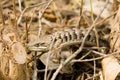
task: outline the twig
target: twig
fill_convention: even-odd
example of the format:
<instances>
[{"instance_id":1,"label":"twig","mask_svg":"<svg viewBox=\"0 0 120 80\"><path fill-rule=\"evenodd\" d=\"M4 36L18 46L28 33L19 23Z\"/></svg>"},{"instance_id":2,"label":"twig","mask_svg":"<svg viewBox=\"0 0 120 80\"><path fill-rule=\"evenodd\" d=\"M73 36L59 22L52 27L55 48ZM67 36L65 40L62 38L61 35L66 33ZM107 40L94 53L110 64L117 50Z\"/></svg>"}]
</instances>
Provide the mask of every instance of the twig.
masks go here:
<instances>
[{"instance_id":1,"label":"twig","mask_svg":"<svg viewBox=\"0 0 120 80\"><path fill-rule=\"evenodd\" d=\"M39 53L36 57L36 59L38 59L45 53L40 52ZM28 60L27 64L28 64L34 60L34 56L33 58ZM36 52L37 52L37 51L36 50Z\"/></svg>"},{"instance_id":2,"label":"twig","mask_svg":"<svg viewBox=\"0 0 120 80\"><path fill-rule=\"evenodd\" d=\"M41 19L42 18L45 11L53 1L54 0L50 0L42 12L42 14L40 18Z\"/></svg>"},{"instance_id":3,"label":"twig","mask_svg":"<svg viewBox=\"0 0 120 80\"><path fill-rule=\"evenodd\" d=\"M94 31L96 39L97 47L99 47L99 38L98 33L96 29L96 27L94 27Z\"/></svg>"},{"instance_id":4,"label":"twig","mask_svg":"<svg viewBox=\"0 0 120 80\"><path fill-rule=\"evenodd\" d=\"M94 80L95 77L100 76L100 74L95 74L95 75L84 80L92 80L90 79Z\"/></svg>"},{"instance_id":5,"label":"twig","mask_svg":"<svg viewBox=\"0 0 120 80\"><path fill-rule=\"evenodd\" d=\"M91 53L91 50L88 52L79 59L81 60Z\"/></svg>"},{"instance_id":6,"label":"twig","mask_svg":"<svg viewBox=\"0 0 120 80\"><path fill-rule=\"evenodd\" d=\"M11 0L13 1L13 9L15 17L16 20L17 18L16 7L15 0Z\"/></svg>"},{"instance_id":7,"label":"twig","mask_svg":"<svg viewBox=\"0 0 120 80\"><path fill-rule=\"evenodd\" d=\"M13 5L14 17L14 27L17 31L17 14L15 1L17 0L11 0L13 1Z\"/></svg>"},{"instance_id":8,"label":"twig","mask_svg":"<svg viewBox=\"0 0 120 80\"><path fill-rule=\"evenodd\" d=\"M106 54L98 52L94 50L92 50L92 52L101 56L105 56Z\"/></svg>"},{"instance_id":9,"label":"twig","mask_svg":"<svg viewBox=\"0 0 120 80\"><path fill-rule=\"evenodd\" d=\"M26 38L25 36L26 39L26 43L28 43L28 31L29 33L27 22L27 18L25 21L26 26L25 27L25 34Z\"/></svg>"},{"instance_id":10,"label":"twig","mask_svg":"<svg viewBox=\"0 0 120 80\"><path fill-rule=\"evenodd\" d=\"M49 51L49 48L47 47L37 47L31 46L33 47L28 47L28 50L33 51L41 52L45 52Z\"/></svg>"},{"instance_id":11,"label":"twig","mask_svg":"<svg viewBox=\"0 0 120 80\"><path fill-rule=\"evenodd\" d=\"M81 56L83 57L77 60L72 60L72 62L82 62L93 61L101 59L105 57L106 56L108 55L106 55L96 51L91 50L83 56ZM81 60L92 52L100 55L103 57L99 57L90 59Z\"/></svg>"},{"instance_id":12,"label":"twig","mask_svg":"<svg viewBox=\"0 0 120 80\"><path fill-rule=\"evenodd\" d=\"M74 60L70 61L73 63L78 62L87 62L97 60L101 59L107 56L101 56L103 57L99 57L90 59L78 60Z\"/></svg>"},{"instance_id":13,"label":"twig","mask_svg":"<svg viewBox=\"0 0 120 80\"><path fill-rule=\"evenodd\" d=\"M94 72L93 76L97 75L96 74L96 61L95 60L93 61L94 65ZM94 80L95 80L94 76L93 79ZM93 57L94 59L94 54Z\"/></svg>"},{"instance_id":14,"label":"twig","mask_svg":"<svg viewBox=\"0 0 120 80\"><path fill-rule=\"evenodd\" d=\"M28 26L28 32L29 30L33 19L32 15L33 16L36 9L36 7L31 13L30 18L31 16Z\"/></svg>"},{"instance_id":15,"label":"twig","mask_svg":"<svg viewBox=\"0 0 120 80\"><path fill-rule=\"evenodd\" d=\"M90 4L91 14L92 22L94 22L94 18L93 11L92 0L90 0Z\"/></svg>"},{"instance_id":16,"label":"twig","mask_svg":"<svg viewBox=\"0 0 120 80\"><path fill-rule=\"evenodd\" d=\"M120 35L119 34L115 40L115 42L114 42L112 47L111 48L111 52L113 52L114 48L114 47L116 44L116 43L119 39Z\"/></svg>"},{"instance_id":17,"label":"twig","mask_svg":"<svg viewBox=\"0 0 120 80\"><path fill-rule=\"evenodd\" d=\"M107 47L83 47L83 49L88 49L91 50L89 49L96 50L107 49L105 48Z\"/></svg>"},{"instance_id":18,"label":"twig","mask_svg":"<svg viewBox=\"0 0 120 80\"><path fill-rule=\"evenodd\" d=\"M82 63L88 66L92 69L94 70L94 66L88 62L86 62ZM96 71L98 72L102 69L96 67Z\"/></svg>"},{"instance_id":19,"label":"twig","mask_svg":"<svg viewBox=\"0 0 120 80\"><path fill-rule=\"evenodd\" d=\"M116 51L118 52L114 52L110 54L99 57L90 59L79 60L81 59L77 60L73 60L70 62L87 62L97 60L102 59L111 55L118 54L120 53L120 51Z\"/></svg>"},{"instance_id":20,"label":"twig","mask_svg":"<svg viewBox=\"0 0 120 80\"><path fill-rule=\"evenodd\" d=\"M80 26L81 21L82 17L83 7L83 0L81 0L80 11L80 16L77 27L79 28Z\"/></svg>"},{"instance_id":21,"label":"twig","mask_svg":"<svg viewBox=\"0 0 120 80\"><path fill-rule=\"evenodd\" d=\"M95 34L97 45L97 47L99 47L99 43L98 34L95 26L94 29L93 29ZM87 16L83 14L84 19L87 21L88 27L90 27L90 23L86 20L90 20ZM91 13L92 19L94 23L93 13Z\"/></svg>"},{"instance_id":22,"label":"twig","mask_svg":"<svg viewBox=\"0 0 120 80\"><path fill-rule=\"evenodd\" d=\"M19 18L18 17L17 25L19 25L24 14L28 9L40 6L49 2L50 1L46 1L46 2L36 4L25 8L22 12Z\"/></svg>"},{"instance_id":23,"label":"twig","mask_svg":"<svg viewBox=\"0 0 120 80\"><path fill-rule=\"evenodd\" d=\"M49 80L52 73L52 71L49 71L47 78L47 80Z\"/></svg>"},{"instance_id":24,"label":"twig","mask_svg":"<svg viewBox=\"0 0 120 80\"><path fill-rule=\"evenodd\" d=\"M95 35L96 39L97 47L99 47L99 44L98 33L96 29L96 27L94 27L94 30L93 28ZM94 17L93 13L92 0L90 0L90 4L91 12L92 22L94 22Z\"/></svg>"},{"instance_id":25,"label":"twig","mask_svg":"<svg viewBox=\"0 0 120 80\"><path fill-rule=\"evenodd\" d=\"M88 27L90 27L90 20L86 14L85 16L85 12L83 12L83 16L82 14L84 21L85 19L86 24L87 22Z\"/></svg>"},{"instance_id":26,"label":"twig","mask_svg":"<svg viewBox=\"0 0 120 80\"><path fill-rule=\"evenodd\" d=\"M55 38L53 38L52 43L51 41L50 48L48 54L48 56L46 60L46 65L45 69L44 80L47 80L47 74L49 63L50 56L52 52L51 51L53 50L51 50L53 47L53 43L54 45Z\"/></svg>"},{"instance_id":27,"label":"twig","mask_svg":"<svg viewBox=\"0 0 120 80\"><path fill-rule=\"evenodd\" d=\"M62 68L64 66L74 58L82 51L85 41L87 37L91 31L94 27L95 23L97 22L100 17L100 16L106 7L109 1L110 0L107 0L105 5L103 9L102 10L93 23L90 28L87 32L84 38L83 37L83 41L79 49L69 57L64 61L66 62L61 63L58 68L53 75L51 79L51 80L55 80L56 77Z\"/></svg>"},{"instance_id":28,"label":"twig","mask_svg":"<svg viewBox=\"0 0 120 80\"><path fill-rule=\"evenodd\" d=\"M41 17L42 15L40 11L39 12L39 27L38 36L38 40L41 34L42 28L41 21Z\"/></svg>"},{"instance_id":29,"label":"twig","mask_svg":"<svg viewBox=\"0 0 120 80\"><path fill-rule=\"evenodd\" d=\"M37 70L37 72L45 72L45 69L41 69L43 70ZM51 69L47 69L47 71L51 71L57 69L55 68Z\"/></svg>"},{"instance_id":30,"label":"twig","mask_svg":"<svg viewBox=\"0 0 120 80\"><path fill-rule=\"evenodd\" d=\"M37 80L37 65L36 60L37 52L35 52L34 59L34 70L32 78L32 80Z\"/></svg>"},{"instance_id":31,"label":"twig","mask_svg":"<svg viewBox=\"0 0 120 80\"><path fill-rule=\"evenodd\" d=\"M19 9L21 13L22 11L21 4L21 0L18 0L19 5Z\"/></svg>"},{"instance_id":32,"label":"twig","mask_svg":"<svg viewBox=\"0 0 120 80\"><path fill-rule=\"evenodd\" d=\"M117 11L120 3L118 2L120 1L114 0L113 1L113 10L116 11Z\"/></svg>"},{"instance_id":33,"label":"twig","mask_svg":"<svg viewBox=\"0 0 120 80\"><path fill-rule=\"evenodd\" d=\"M44 14L46 10L53 1L54 0L50 0L46 6L43 10L41 14L39 12L39 26L38 37L39 37L42 29L41 22L41 18L42 20L43 14Z\"/></svg>"}]
</instances>

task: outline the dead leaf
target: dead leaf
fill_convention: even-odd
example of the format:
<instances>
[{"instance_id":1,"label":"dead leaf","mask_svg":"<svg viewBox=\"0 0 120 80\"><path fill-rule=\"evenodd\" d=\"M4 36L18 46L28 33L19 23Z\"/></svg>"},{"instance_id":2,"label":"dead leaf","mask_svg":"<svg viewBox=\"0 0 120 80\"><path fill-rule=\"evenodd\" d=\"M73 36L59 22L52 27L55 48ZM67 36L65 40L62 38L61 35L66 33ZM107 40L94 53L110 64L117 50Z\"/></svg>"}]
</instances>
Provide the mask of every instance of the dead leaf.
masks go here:
<instances>
[{"instance_id":1,"label":"dead leaf","mask_svg":"<svg viewBox=\"0 0 120 80\"><path fill-rule=\"evenodd\" d=\"M115 79L120 71L120 66L117 59L113 56L111 56L104 58L102 61L102 66L103 70L104 80L115 80Z\"/></svg>"},{"instance_id":2,"label":"dead leaf","mask_svg":"<svg viewBox=\"0 0 120 80\"><path fill-rule=\"evenodd\" d=\"M102 71L100 70L99 72L100 76L100 80L104 80L103 77Z\"/></svg>"},{"instance_id":3,"label":"dead leaf","mask_svg":"<svg viewBox=\"0 0 120 80\"><path fill-rule=\"evenodd\" d=\"M105 4L105 2L100 0L99 1L97 0L92 0L92 4L93 12L94 14L99 15L101 10L102 10ZM101 15L102 18L104 18L108 17L111 13L112 9L112 6L109 2L106 8L105 8L103 13ZM84 10L89 11L91 12L91 8L90 5L91 5L89 0L85 0L85 5L83 6Z\"/></svg>"},{"instance_id":4,"label":"dead leaf","mask_svg":"<svg viewBox=\"0 0 120 80\"><path fill-rule=\"evenodd\" d=\"M26 56L27 56L25 48L22 44L23 43L17 42L15 43L11 46L11 51L13 54L14 60L15 58L16 63L20 64L24 64L26 61Z\"/></svg>"},{"instance_id":5,"label":"dead leaf","mask_svg":"<svg viewBox=\"0 0 120 80\"><path fill-rule=\"evenodd\" d=\"M15 33L10 33L3 35L4 42L5 41L9 43L9 44L17 41Z\"/></svg>"}]
</instances>

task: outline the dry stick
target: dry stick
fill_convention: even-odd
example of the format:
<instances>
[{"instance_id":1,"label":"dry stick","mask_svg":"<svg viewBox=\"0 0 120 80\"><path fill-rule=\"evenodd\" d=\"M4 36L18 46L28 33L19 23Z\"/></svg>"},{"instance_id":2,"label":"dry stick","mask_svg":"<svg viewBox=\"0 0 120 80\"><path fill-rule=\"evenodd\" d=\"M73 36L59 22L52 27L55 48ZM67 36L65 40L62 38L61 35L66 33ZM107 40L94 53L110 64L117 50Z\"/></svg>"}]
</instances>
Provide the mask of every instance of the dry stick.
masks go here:
<instances>
[{"instance_id":1,"label":"dry stick","mask_svg":"<svg viewBox=\"0 0 120 80\"><path fill-rule=\"evenodd\" d=\"M92 0L90 0L90 6L91 12L92 22L94 22L94 18L93 11Z\"/></svg>"},{"instance_id":2,"label":"dry stick","mask_svg":"<svg viewBox=\"0 0 120 80\"><path fill-rule=\"evenodd\" d=\"M15 0L11 0L13 1L13 9L15 18L14 19L14 27L17 31L17 14L16 7Z\"/></svg>"},{"instance_id":3,"label":"dry stick","mask_svg":"<svg viewBox=\"0 0 120 80\"><path fill-rule=\"evenodd\" d=\"M94 27L94 31L96 39L97 45L98 48L99 46L99 44L98 33L96 29L96 27ZM87 21L87 24L90 28L90 23L86 20L90 20L89 19L86 15L83 14L84 19ZM91 15L92 17L93 22L94 22L93 15ZM93 14L92 12L91 14Z\"/></svg>"},{"instance_id":4,"label":"dry stick","mask_svg":"<svg viewBox=\"0 0 120 80\"><path fill-rule=\"evenodd\" d=\"M80 10L80 16L77 27L79 28L80 26L81 21L82 17L83 7L83 0L81 1Z\"/></svg>"},{"instance_id":5,"label":"dry stick","mask_svg":"<svg viewBox=\"0 0 120 80\"><path fill-rule=\"evenodd\" d=\"M92 69L94 70L94 66L88 62L84 62L84 64L88 66ZM96 71L98 72L102 69L96 67Z\"/></svg>"},{"instance_id":6,"label":"dry stick","mask_svg":"<svg viewBox=\"0 0 120 80\"><path fill-rule=\"evenodd\" d=\"M82 75L80 76L82 76L80 80L84 80L85 74L86 73L82 73Z\"/></svg>"},{"instance_id":7,"label":"dry stick","mask_svg":"<svg viewBox=\"0 0 120 80\"><path fill-rule=\"evenodd\" d=\"M98 33L96 29L96 27L94 27L94 31L96 39L97 47L99 47L99 38L98 40L99 36L98 38Z\"/></svg>"},{"instance_id":8,"label":"dry stick","mask_svg":"<svg viewBox=\"0 0 120 80\"><path fill-rule=\"evenodd\" d=\"M28 25L28 32L29 30L33 19L32 15L33 16L36 9L36 7L32 12L30 16L31 17Z\"/></svg>"},{"instance_id":9,"label":"dry stick","mask_svg":"<svg viewBox=\"0 0 120 80\"><path fill-rule=\"evenodd\" d=\"M27 64L28 64L34 60L34 56L33 58L28 60ZM42 51L40 54L35 57L38 59L39 59L39 57L43 55ZM37 52L37 51L36 50L36 52ZM37 71L38 71L38 70L37 69Z\"/></svg>"},{"instance_id":10,"label":"dry stick","mask_svg":"<svg viewBox=\"0 0 120 80\"><path fill-rule=\"evenodd\" d=\"M43 10L41 14L39 14L40 18L39 16L39 26L38 37L39 37L42 29L41 20L43 16L43 14L44 14L46 10L53 1L54 0L50 0L46 6Z\"/></svg>"},{"instance_id":11,"label":"dry stick","mask_svg":"<svg viewBox=\"0 0 120 80\"><path fill-rule=\"evenodd\" d=\"M97 47L99 47L99 44L98 33L96 29L96 27L94 27L94 30L93 28L95 35L96 39ZM91 12L92 22L94 22L94 18L92 5L92 0L90 0L90 4Z\"/></svg>"},{"instance_id":12,"label":"dry stick","mask_svg":"<svg viewBox=\"0 0 120 80\"><path fill-rule=\"evenodd\" d=\"M109 56L113 55L118 54L120 53L120 51L116 51L118 52L114 52L111 54L105 55L100 57L89 59L79 60L81 59L77 60L72 60L71 62L75 63L76 62L85 62L97 60L102 59Z\"/></svg>"},{"instance_id":13,"label":"dry stick","mask_svg":"<svg viewBox=\"0 0 120 80\"><path fill-rule=\"evenodd\" d=\"M102 10L93 23L90 28L87 32L84 38L83 37L83 41L81 45L78 50L65 60L65 62L61 63L58 68L53 75L51 79L51 80L55 80L56 77L62 68L64 66L74 58L82 51L85 41L87 37L93 28L94 28L95 24L100 17L100 16L106 7L109 1L110 0L107 0L105 5L103 9Z\"/></svg>"},{"instance_id":14,"label":"dry stick","mask_svg":"<svg viewBox=\"0 0 120 80\"><path fill-rule=\"evenodd\" d=\"M96 73L96 60L93 61L94 65L94 74L93 74L95 77ZM93 79L94 80L95 80L94 76ZM94 54L93 57L94 59Z\"/></svg>"},{"instance_id":15,"label":"dry stick","mask_svg":"<svg viewBox=\"0 0 120 80\"><path fill-rule=\"evenodd\" d=\"M51 71L49 71L47 78L47 80L49 80L52 73L52 69Z\"/></svg>"},{"instance_id":16,"label":"dry stick","mask_svg":"<svg viewBox=\"0 0 120 80\"><path fill-rule=\"evenodd\" d=\"M90 74L86 72L85 73L86 77L90 78L88 77L90 77Z\"/></svg>"},{"instance_id":17,"label":"dry stick","mask_svg":"<svg viewBox=\"0 0 120 80\"><path fill-rule=\"evenodd\" d=\"M16 11L16 7L15 0L11 0L13 1L13 7L15 18L16 20L17 15Z\"/></svg>"},{"instance_id":18,"label":"dry stick","mask_svg":"<svg viewBox=\"0 0 120 80\"><path fill-rule=\"evenodd\" d=\"M88 52L79 59L81 60L91 53L91 50Z\"/></svg>"},{"instance_id":19,"label":"dry stick","mask_svg":"<svg viewBox=\"0 0 120 80\"><path fill-rule=\"evenodd\" d=\"M89 49L97 50L106 49L106 47L83 47L83 49L86 49L91 50Z\"/></svg>"},{"instance_id":20,"label":"dry stick","mask_svg":"<svg viewBox=\"0 0 120 80\"><path fill-rule=\"evenodd\" d=\"M97 33L96 27L94 27L94 33L95 33L96 41L97 42L97 47L99 47L99 39L98 39L98 33ZM87 24L90 27L90 23L87 20L91 20L86 15L83 14L84 19L87 21ZM92 18L93 22L95 21ZM92 17L93 18L93 17Z\"/></svg>"},{"instance_id":21,"label":"dry stick","mask_svg":"<svg viewBox=\"0 0 120 80\"><path fill-rule=\"evenodd\" d=\"M25 24L26 22L25 29L26 33L25 31L26 37L26 43L28 43L28 34L29 36L28 32L29 32L28 28L27 19L24 21L26 21Z\"/></svg>"},{"instance_id":22,"label":"dry stick","mask_svg":"<svg viewBox=\"0 0 120 80\"><path fill-rule=\"evenodd\" d=\"M95 74L95 75L84 80L92 80L90 79L94 80L95 77L100 76L100 74Z\"/></svg>"},{"instance_id":23,"label":"dry stick","mask_svg":"<svg viewBox=\"0 0 120 80\"><path fill-rule=\"evenodd\" d=\"M41 22L41 19L40 19L42 15L40 11L39 12L39 27L38 36L38 40L41 34L42 28Z\"/></svg>"},{"instance_id":24,"label":"dry stick","mask_svg":"<svg viewBox=\"0 0 120 80\"><path fill-rule=\"evenodd\" d=\"M52 68L54 69L47 69L47 71L52 71L56 69L57 68ZM38 70L38 72L45 72L45 69L41 69L43 70Z\"/></svg>"},{"instance_id":25,"label":"dry stick","mask_svg":"<svg viewBox=\"0 0 120 80\"><path fill-rule=\"evenodd\" d=\"M32 78L32 80L37 80L37 65L36 60L37 56L36 58L37 54L37 52L35 52L34 59L34 70Z\"/></svg>"},{"instance_id":26,"label":"dry stick","mask_svg":"<svg viewBox=\"0 0 120 80\"><path fill-rule=\"evenodd\" d=\"M108 56L104 54L93 50L89 50L91 51L87 53L83 56L84 57L77 60L72 60L72 62L77 62L88 61L92 61L90 60L95 61L96 59L98 59L96 60L101 59L105 56ZM92 51L93 53L101 55L102 57L95 58L91 59L87 59L83 60L82 59L91 53Z\"/></svg>"},{"instance_id":27,"label":"dry stick","mask_svg":"<svg viewBox=\"0 0 120 80\"><path fill-rule=\"evenodd\" d=\"M105 56L107 54L105 54L92 50L92 52L101 56Z\"/></svg>"},{"instance_id":28,"label":"dry stick","mask_svg":"<svg viewBox=\"0 0 120 80\"><path fill-rule=\"evenodd\" d=\"M19 5L19 9L21 13L22 12L21 1L22 0L18 0Z\"/></svg>"},{"instance_id":29,"label":"dry stick","mask_svg":"<svg viewBox=\"0 0 120 80\"><path fill-rule=\"evenodd\" d=\"M116 11L118 10L119 4L120 4L118 0L113 0L113 10Z\"/></svg>"},{"instance_id":30,"label":"dry stick","mask_svg":"<svg viewBox=\"0 0 120 80\"><path fill-rule=\"evenodd\" d=\"M17 25L19 25L23 16L26 11L27 10L31 8L37 7L47 3L50 1L46 1L46 2L36 4L25 8L22 12L19 18L18 17Z\"/></svg>"},{"instance_id":31,"label":"dry stick","mask_svg":"<svg viewBox=\"0 0 120 80\"><path fill-rule=\"evenodd\" d=\"M88 16L83 13L82 17L83 15L83 18L89 27L90 24Z\"/></svg>"},{"instance_id":32,"label":"dry stick","mask_svg":"<svg viewBox=\"0 0 120 80\"><path fill-rule=\"evenodd\" d=\"M73 63L78 62L87 62L97 60L103 59L103 58L107 56L102 56L100 57L90 59L78 60L72 60Z\"/></svg>"},{"instance_id":33,"label":"dry stick","mask_svg":"<svg viewBox=\"0 0 120 80\"><path fill-rule=\"evenodd\" d=\"M29 31L33 18L32 15L34 14L35 10L35 9L31 12L31 16L29 17L31 17L29 22L25 21L27 22L26 25L27 23L26 30L28 35ZM27 35L26 37L28 37ZM26 36L26 33L25 34ZM23 35L24 35L24 34L23 33ZM26 40L27 40L27 39L26 38Z\"/></svg>"},{"instance_id":34,"label":"dry stick","mask_svg":"<svg viewBox=\"0 0 120 80\"><path fill-rule=\"evenodd\" d=\"M42 14L40 18L41 19L42 18L44 13L45 13L46 10L49 6L54 0L50 0L42 12Z\"/></svg>"},{"instance_id":35,"label":"dry stick","mask_svg":"<svg viewBox=\"0 0 120 80\"><path fill-rule=\"evenodd\" d=\"M118 35L114 43L113 42L113 46L111 48L111 52L113 52L115 44L116 44L119 39L120 35Z\"/></svg>"},{"instance_id":36,"label":"dry stick","mask_svg":"<svg viewBox=\"0 0 120 80\"><path fill-rule=\"evenodd\" d=\"M38 40L41 34L42 28L41 21L42 17L45 12L45 11L49 6L53 0L51 0L43 10L41 13L39 10L39 25L38 36Z\"/></svg>"},{"instance_id":37,"label":"dry stick","mask_svg":"<svg viewBox=\"0 0 120 80\"><path fill-rule=\"evenodd\" d=\"M54 45L55 38L53 38L52 43L51 41L50 48L48 54L48 56L46 60L46 65L45 69L44 80L47 80L47 74L49 61L50 56L52 52L51 51L52 47L53 49L53 43Z\"/></svg>"},{"instance_id":38,"label":"dry stick","mask_svg":"<svg viewBox=\"0 0 120 80\"><path fill-rule=\"evenodd\" d=\"M83 57L84 58L92 52L93 52L91 49L90 51L81 57L80 59L76 60L72 60L72 62L76 62L79 61L77 62L82 61ZM101 54L103 53L98 53L98 52L96 53L103 56L102 57L105 56L107 55L103 55ZM93 61L95 59L94 57ZM101 58L101 57L97 57L100 58ZM88 60L87 58L86 60ZM89 58L89 60L90 60L90 59Z\"/></svg>"}]
</instances>

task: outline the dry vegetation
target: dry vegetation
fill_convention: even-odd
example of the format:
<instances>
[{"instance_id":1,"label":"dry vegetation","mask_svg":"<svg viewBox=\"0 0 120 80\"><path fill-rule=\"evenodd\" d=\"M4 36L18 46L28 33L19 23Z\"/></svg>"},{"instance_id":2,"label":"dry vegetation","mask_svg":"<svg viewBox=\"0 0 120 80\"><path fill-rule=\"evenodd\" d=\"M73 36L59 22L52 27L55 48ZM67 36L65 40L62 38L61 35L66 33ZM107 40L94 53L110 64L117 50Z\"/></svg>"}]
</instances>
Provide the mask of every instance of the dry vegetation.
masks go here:
<instances>
[{"instance_id":1,"label":"dry vegetation","mask_svg":"<svg viewBox=\"0 0 120 80\"><path fill-rule=\"evenodd\" d=\"M0 3L0 80L120 80L120 66L119 62L120 58L120 27L119 23L120 19L120 15L119 0L47 0L1 0Z\"/></svg>"}]
</instances>

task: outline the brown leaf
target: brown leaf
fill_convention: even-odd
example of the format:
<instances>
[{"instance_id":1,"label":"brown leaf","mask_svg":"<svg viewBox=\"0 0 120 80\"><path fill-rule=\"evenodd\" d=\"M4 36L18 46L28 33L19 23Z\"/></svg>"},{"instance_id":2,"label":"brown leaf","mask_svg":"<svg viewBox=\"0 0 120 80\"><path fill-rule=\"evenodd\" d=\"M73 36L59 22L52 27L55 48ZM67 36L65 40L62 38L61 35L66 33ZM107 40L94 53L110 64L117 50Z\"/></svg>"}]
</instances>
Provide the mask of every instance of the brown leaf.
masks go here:
<instances>
[{"instance_id":1,"label":"brown leaf","mask_svg":"<svg viewBox=\"0 0 120 80\"><path fill-rule=\"evenodd\" d=\"M9 43L9 44L17 41L15 33L10 33L3 35L4 42L5 41Z\"/></svg>"},{"instance_id":2,"label":"brown leaf","mask_svg":"<svg viewBox=\"0 0 120 80\"><path fill-rule=\"evenodd\" d=\"M26 62L26 55L27 57L25 47L21 44L23 43L17 42L15 43L11 46L11 51L13 54L14 60L15 58L16 63L23 64Z\"/></svg>"},{"instance_id":3,"label":"brown leaf","mask_svg":"<svg viewBox=\"0 0 120 80\"><path fill-rule=\"evenodd\" d=\"M113 56L111 56L104 58L102 61L102 66L103 70L104 80L115 80L115 79L120 71L120 66L117 59Z\"/></svg>"}]
</instances>

